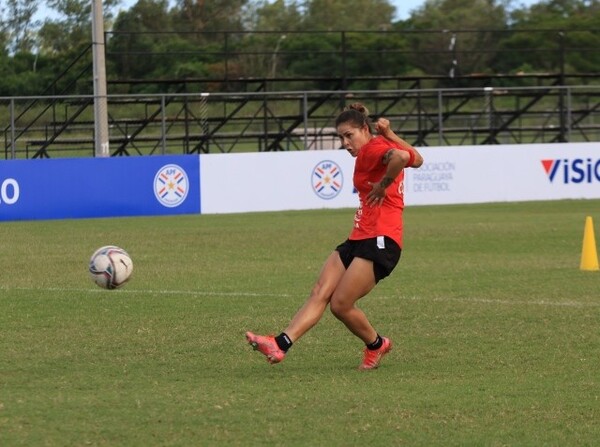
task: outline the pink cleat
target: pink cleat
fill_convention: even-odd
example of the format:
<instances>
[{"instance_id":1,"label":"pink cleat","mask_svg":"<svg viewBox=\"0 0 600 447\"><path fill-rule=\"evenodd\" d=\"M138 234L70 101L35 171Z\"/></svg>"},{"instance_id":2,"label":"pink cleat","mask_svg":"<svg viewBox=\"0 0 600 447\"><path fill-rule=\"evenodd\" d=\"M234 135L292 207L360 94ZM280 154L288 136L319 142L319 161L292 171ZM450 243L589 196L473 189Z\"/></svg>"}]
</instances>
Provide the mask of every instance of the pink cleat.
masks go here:
<instances>
[{"instance_id":1,"label":"pink cleat","mask_svg":"<svg viewBox=\"0 0 600 447\"><path fill-rule=\"evenodd\" d=\"M251 332L246 332L246 338L249 344L256 350L260 351L264 355L265 355L269 363L273 364L281 362L285 357L286 353L280 349L275 340L274 336L263 336L254 334Z\"/></svg>"},{"instance_id":2,"label":"pink cleat","mask_svg":"<svg viewBox=\"0 0 600 447\"><path fill-rule=\"evenodd\" d=\"M361 370L369 370L378 368L378 367L383 356L390 352L392 348L392 343L388 338L382 337L383 341L382 345L379 349L375 350L370 350L365 347L364 352L364 357L362 362L358 369Z\"/></svg>"}]
</instances>

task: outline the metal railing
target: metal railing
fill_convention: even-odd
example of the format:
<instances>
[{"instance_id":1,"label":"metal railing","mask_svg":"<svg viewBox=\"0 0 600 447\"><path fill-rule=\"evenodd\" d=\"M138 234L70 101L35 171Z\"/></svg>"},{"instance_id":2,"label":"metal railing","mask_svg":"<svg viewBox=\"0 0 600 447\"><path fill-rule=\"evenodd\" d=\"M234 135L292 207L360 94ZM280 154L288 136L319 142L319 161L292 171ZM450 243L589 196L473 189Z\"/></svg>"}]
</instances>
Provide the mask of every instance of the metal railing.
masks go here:
<instances>
[{"instance_id":1,"label":"metal railing","mask_svg":"<svg viewBox=\"0 0 600 447\"><path fill-rule=\"evenodd\" d=\"M108 95L110 150L111 156L332 149L340 147L334 127L335 118L344 105L354 102L362 102L369 108L373 117L384 116L390 120L395 131L414 146L439 146L600 141L600 86L556 86L495 88L382 90L372 91L295 91L283 92ZM0 129L5 159L94 156L94 131L93 96L44 96L40 97L0 97Z\"/></svg>"}]
</instances>

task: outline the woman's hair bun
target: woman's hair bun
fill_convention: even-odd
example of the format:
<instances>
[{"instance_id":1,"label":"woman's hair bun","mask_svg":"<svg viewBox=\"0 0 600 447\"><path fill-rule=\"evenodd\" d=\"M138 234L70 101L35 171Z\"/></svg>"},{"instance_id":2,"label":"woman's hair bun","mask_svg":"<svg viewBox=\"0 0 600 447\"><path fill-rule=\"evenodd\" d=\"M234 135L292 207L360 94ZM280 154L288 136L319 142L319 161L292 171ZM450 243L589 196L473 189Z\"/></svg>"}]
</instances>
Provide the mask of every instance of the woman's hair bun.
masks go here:
<instances>
[{"instance_id":1,"label":"woman's hair bun","mask_svg":"<svg viewBox=\"0 0 600 447\"><path fill-rule=\"evenodd\" d=\"M346 106L345 110L354 110L359 112L366 117L370 116L369 115L369 112L367 108L361 103L353 103L347 106Z\"/></svg>"}]
</instances>

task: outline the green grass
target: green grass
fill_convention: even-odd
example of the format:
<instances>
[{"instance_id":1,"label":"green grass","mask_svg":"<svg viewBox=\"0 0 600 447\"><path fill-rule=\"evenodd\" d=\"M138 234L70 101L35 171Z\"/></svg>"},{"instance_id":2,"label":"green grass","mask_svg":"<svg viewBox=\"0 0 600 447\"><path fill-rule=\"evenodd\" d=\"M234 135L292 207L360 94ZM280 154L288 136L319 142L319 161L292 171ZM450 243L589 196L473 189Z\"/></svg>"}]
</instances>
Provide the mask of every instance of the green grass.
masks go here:
<instances>
[{"instance_id":1,"label":"green grass","mask_svg":"<svg viewBox=\"0 0 600 447\"><path fill-rule=\"evenodd\" d=\"M0 223L0 444L4 446L149 446L267 446L387 446L396 445L483 446L596 445L600 436L600 272L579 271L584 222L588 214L600 223L600 201L573 201L407 208L405 249L397 270L360 303L377 329L395 341L395 348L376 372L357 372L362 346L330 313L292 348L284 363L272 366L245 344L244 331L276 332L282 329L306 297L327 254L349 234L353 210L342 210L146 218ZM88 257L98 246L116 243L129 251L134 261L134 278L123 290L105 291L93 285L86 272Z\"/></svg>"}]
</instances>

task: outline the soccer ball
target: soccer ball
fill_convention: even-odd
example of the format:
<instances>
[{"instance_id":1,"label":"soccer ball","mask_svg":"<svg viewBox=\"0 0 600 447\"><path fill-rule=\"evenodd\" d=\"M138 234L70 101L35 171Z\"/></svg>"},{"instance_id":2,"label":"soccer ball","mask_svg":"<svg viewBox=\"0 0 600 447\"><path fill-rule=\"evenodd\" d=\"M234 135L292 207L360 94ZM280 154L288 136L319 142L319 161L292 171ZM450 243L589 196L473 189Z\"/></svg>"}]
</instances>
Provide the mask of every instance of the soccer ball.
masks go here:
<instances>
[{"instance_id":1,"label":"soccer ball","mask_svg":"<svg viewBox=\"0 0 600 447\"><path fill-rule=\"evenodd\" d=\"M103 246L94 252L91 257L89 263L89 270L92 280L100 287L106 289L115 289L120 287L126 283L130 278L133 270L133 264L131 258L126 251L119 247L115 246Z\"/></svg>"}]
</instances>

